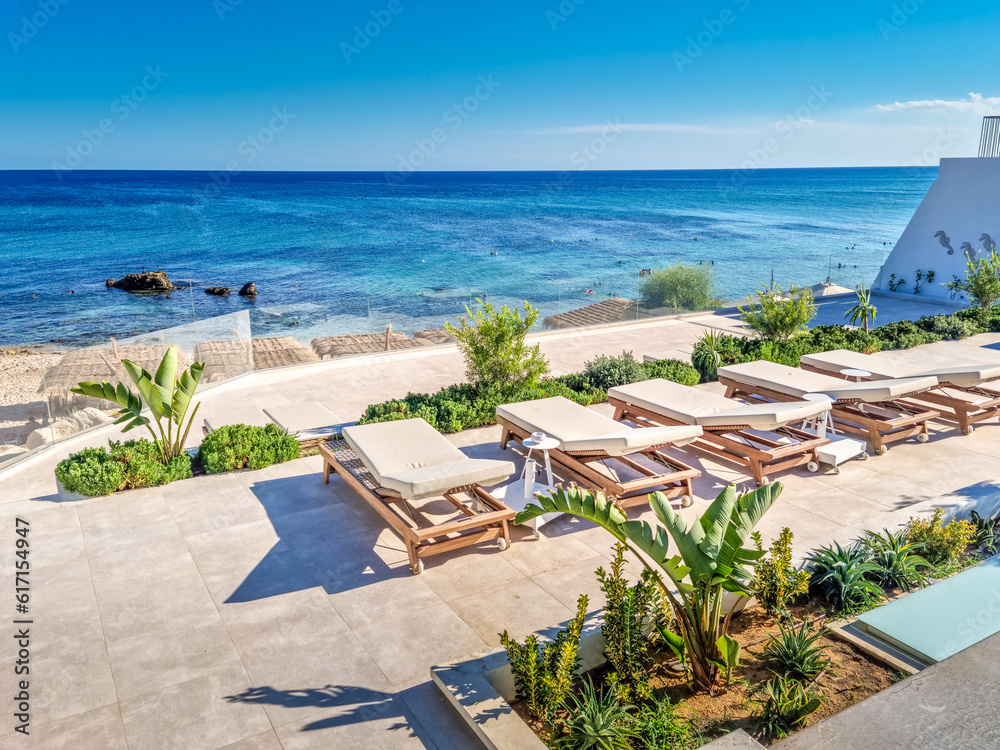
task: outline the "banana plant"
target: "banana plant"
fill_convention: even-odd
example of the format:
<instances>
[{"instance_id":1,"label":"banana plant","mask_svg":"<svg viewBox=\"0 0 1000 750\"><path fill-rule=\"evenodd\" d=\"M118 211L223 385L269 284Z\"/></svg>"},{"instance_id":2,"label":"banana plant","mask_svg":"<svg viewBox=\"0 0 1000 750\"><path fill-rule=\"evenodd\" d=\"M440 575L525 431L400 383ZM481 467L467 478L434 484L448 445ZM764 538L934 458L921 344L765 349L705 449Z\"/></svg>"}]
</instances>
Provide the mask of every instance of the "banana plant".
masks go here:
<instances>
[{"instance_id":1,"label":"banana plant","mask_svg":"<svg viewBox=\"0 0 1000 750\"><path fill-rule=\"evenodd\" d=\"M572 485L568 488L557 487L550 495L540 493L514 520L518 524L546 513L565 513L588 520L602 527L628 547L652 574L675 612L683 643L668 644L677 653L685 655L695 689L715 694L720 689L724 672L733 669L739 655L728 635L732 612L722 613L723 592L750 595L751 570L764 553L744 546L753 529L780 494L783 485L775 482L740 495L733 484L728 486L690 527L670 505L665 495L656 491L649 496L650 504L661 525L651 526L647 521L629 520L621 508L602 494L584 490ZM677 554L670 554L670 540L676 545Z\"/></svg>"},{"instance_id":2,"label":"banana plant","mask_svg":"<svg viewBox=\"0 0 1000 750\"><path fill-rule=\"evenodd\" d=\"M121 360L124 369L137 388L138 395L121 383L85 381L72 388L72 393L105 400L120 406L115 424L127 423L123 433L144 425L149 431L165 465L181 454L200 404L196 404L189 418L187 414L195 391L201 379L206 364L197 362L178 375L179 351L176 346L169 346L153 376L136 363L126 359ZM143 414L144 406L148 408L153 421Z\"/></svg>"}]
</instances>

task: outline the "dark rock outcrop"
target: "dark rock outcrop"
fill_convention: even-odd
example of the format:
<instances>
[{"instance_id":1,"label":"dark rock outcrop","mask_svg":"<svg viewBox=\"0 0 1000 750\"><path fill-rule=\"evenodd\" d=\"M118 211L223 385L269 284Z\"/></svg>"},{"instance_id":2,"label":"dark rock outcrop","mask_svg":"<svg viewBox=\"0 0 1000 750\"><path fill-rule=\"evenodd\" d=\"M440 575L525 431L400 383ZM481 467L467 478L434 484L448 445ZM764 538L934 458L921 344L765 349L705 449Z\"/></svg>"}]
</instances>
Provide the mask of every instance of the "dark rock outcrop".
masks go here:
<instances>
[{"instance_id":1,"label":"dark rock outcrop","mask_svg":"<svg viewBox=\"0 0 1000 750\"><path fill-rule=\"evenodd\" d=\"M240 296L251 297L255 297L258 292L254 282L248 282L240 289L239 294Z\"/></svg>"},{"instance_id":2,"label":"dark rock outcrop","mask_svg":"<svg viewBox=\"0 0 1000 750\"><path fill-rule=\"evenodd\" d=\"M115 280L113 279L107 279L106 282L106 286L107 288L111 288L115 285Z\"/></svg>"},{"instance_id":3,"label":"dark rock outcrop","mask_svg":"<svg viewBox=\"0 0 1000 750\"><path fill-rule=\"evenodd\" d=\"M217 296L227 296L231 292L231 288L225 287L210 287L205 289L206 294Z\"/></svg>"},{"instance_id":4,"label":"dark rock outcrop","mask_svg":"<svg viewBox=\"0 0 1000 750\"><path fill-rule=\"evenodd\" d=\"M113 287L129 292L159 292L170 291L175 288L169 280L166 273L161 271L154 272L132 273L113 283Z\"/></svg>"}]
</instances>

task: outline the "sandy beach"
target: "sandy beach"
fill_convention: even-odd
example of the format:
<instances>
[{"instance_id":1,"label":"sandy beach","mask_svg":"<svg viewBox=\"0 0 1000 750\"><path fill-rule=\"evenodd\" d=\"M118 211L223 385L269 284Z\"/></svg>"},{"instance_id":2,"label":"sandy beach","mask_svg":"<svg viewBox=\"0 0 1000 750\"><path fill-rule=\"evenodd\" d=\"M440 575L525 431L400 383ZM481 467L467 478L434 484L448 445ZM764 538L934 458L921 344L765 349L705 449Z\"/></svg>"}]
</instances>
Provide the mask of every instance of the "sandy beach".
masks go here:
<instances>
[{"instance_id":1,"label":"sandy beach","mask_svg":"<svg viewBox=\"0 0 1000 750\"><path fill-rule=\"evenodd\" d=\"M28 348L0 348L0 445L7 443L21 443L24 435L35 427L29 425L32 416L29 412L31 402L41 402L42 398L38 392L45 369L54 366L62 356L60 352L39 351ZM37 420L39 415L35 414Z\"/></svg>"}]
</instances>

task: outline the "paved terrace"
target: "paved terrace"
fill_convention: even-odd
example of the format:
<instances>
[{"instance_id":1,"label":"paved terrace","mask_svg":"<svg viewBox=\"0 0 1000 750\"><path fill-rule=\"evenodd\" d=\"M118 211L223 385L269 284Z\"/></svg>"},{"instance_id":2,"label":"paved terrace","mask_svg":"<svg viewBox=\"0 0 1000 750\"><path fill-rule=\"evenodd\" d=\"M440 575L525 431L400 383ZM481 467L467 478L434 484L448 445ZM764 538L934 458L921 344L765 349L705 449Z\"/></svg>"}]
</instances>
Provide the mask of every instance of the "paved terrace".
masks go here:
<instances>
[{"instance_id":1,"label":"paved terrace","mask_svg":"<svg viewBox=\"0 0 1000 750\"><path fill-rule=\"evenodd\" d=\"M371 509L341 481L322 485L319 458L307 458L255 472L205 477L107 498L60 503L52 471L55 461L84 444L102 444L114 433L105 431L0 475L0 515L9 551L0 555L1 575L13 580L14 517L29 519L32 563L31 738L15 734L9 709L0 728L0 748L285 748L476 748L477 742L429 681L429 666L495 650L502 629L519 638L569 620L578 594L587 593L594 611L603 604L593 571L609 559L610 543L603 531L567 517L548 523L540 540L517 528L510 550L468 549L429 558L422 576L410 575L404 546ZM890 526L937 504L960 508L995 498L1000 425L985 424L968 437L936 424L930 443L896 443L885 456L847 463L840 475L785 472L786 490L760 526L765 539L790 526L799 552L870 527ZM448 348L331 363L262 375L204 392L204 414L220 416L270 404L317 399L345 419L357 419L366 404L456 382L463 370L458 352ZM599 353L685 352L705 328L733 324L715 315L539 336L556 373L575 371ZM735 468L692 453L687 459L705 472L695 487L698 498L686 514L693 519L726 483L746 480ZM1000 361L1000 335L988 334L965 341L934 344L914 354L923 358L980 356ZM500 457L498 427L451 436L471 456ZM16 695L13 670L4 667L0 692ZM15 660L12 637L0 653L8 666Z\"/></svg>"}]
</instances>

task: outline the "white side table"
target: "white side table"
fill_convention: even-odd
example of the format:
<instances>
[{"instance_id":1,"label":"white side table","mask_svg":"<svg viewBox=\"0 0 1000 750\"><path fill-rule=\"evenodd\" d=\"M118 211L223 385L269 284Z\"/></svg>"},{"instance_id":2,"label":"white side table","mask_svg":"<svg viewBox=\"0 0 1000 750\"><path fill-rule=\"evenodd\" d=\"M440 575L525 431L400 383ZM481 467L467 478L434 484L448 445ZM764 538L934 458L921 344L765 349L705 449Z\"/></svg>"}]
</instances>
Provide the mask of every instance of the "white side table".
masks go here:
<instances>
[{"instance_id":1,"label":"white side table","mask_svg":"<svg viewBox=\"0 0 1000 750\"><path fill-rule=\"evenodd\" d=\"M840 374L841 374L848 378L853 378L855 382L859 382L872 376L871 372L865 370L853 368L840 369Z\"/></svg>"},{"instance_id":2,"label":"white side table","mask_svg":"<svg viewBox=\"0 0 1000 750\"><path fill-rule=\"evenodd\" d=\"M549 487L554 486L554 482L549 453L549 451L559 447L559 441L542 433L537 432L531 434L528 438L522 441L522 445L529 450L526 456L525 471L528 467L528 463L531 459L531 451L538 450L542 452L544 457L547 483ZM524 472L521 477L525 477Z\"/></svg>"},{"instance_id":3,"label":"white side table","mask_svg":"<svg viewBox=\"0 0 1000 750\"><path fill-rule=\"evenodd\" d=\"M840 474L839 463L857 456L864 460L869 457L865 450L867 446L866 442L843 436L836 436L836 432L830 412L828 411L807 422L802 426L822 438L826 438L828 429L831 434L830 443L817 449L816 454L820 462L832 465L834 474ZM828 401L832 403L835 399L827 394L817 393L808 393L803 395L803 399L809 401ZM811 471L818 471L819 466L811 461L806 467Z\"/></svg>"}]
</instances>

